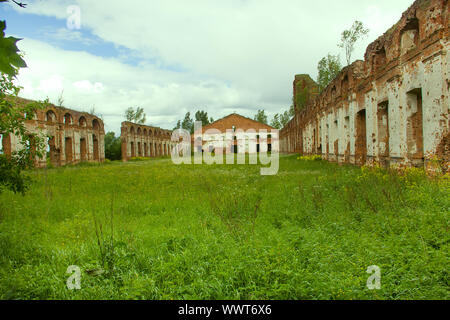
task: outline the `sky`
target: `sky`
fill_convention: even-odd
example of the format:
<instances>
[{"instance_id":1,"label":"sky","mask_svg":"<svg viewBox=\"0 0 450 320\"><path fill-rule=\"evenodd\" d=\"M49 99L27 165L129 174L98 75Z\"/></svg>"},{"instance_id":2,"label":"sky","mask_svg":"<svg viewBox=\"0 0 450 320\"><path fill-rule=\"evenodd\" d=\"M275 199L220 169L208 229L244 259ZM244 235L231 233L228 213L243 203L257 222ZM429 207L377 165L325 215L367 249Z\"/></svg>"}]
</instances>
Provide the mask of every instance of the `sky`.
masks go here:
<instances>
[{"instance_id":1,"label":"sky","mask_svg":"<svg viewBox=\"0 0 450 320\"><path fill-rule=\"evenodd\" d=\"M127 0L20 0L28 4L25 9L10 3L0 3L0 20L6 20L6 35L24 38L18 44L29 67L20 71L17 83L23 87L20 97L42 100L47 98L55 104L61 96L65 107L86 112L93 110L104 119L105 130L119 133L125 110L130 107L143 107L147 116L147 124L171 130L188 111L204 110L216 120L234 112L253 118L258 109L264 109L271 120L275 113L284 112L292 103L292 83L296 74L308 73L316 80L318 61L329 53L340 54L341 60L345 65L345 54L337 45L343 30L350 28L354 20L361 20L370 31L369 36L357 43L352 60L363 59L366 47L396 23L413 1L409 0L307 0Z\"/></svg>"}]
</instances>

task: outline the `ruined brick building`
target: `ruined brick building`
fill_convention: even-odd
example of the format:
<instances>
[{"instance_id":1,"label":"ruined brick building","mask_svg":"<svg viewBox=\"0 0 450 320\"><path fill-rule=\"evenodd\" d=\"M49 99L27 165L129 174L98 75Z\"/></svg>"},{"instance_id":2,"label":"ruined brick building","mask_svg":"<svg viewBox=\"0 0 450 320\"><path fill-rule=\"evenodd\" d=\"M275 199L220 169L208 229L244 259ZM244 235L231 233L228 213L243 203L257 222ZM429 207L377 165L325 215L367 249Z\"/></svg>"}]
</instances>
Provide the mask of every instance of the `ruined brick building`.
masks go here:
<instances>
[{"instance_id":1,"label":"ruined brick building","mask_svg":"<svg viewBox=\"0 0 450 320\"><path fill-rule=\"evenodd\" d=\"M25 126L28 132L37 134L45 140L46 149L41 151L45 155L41 158L36 157L35 166L39 168L45 167L50 164L56 167L83 162L105 162L105 146L104 142L105 134L103 121L97 116L60 107L49 104L45 109L36 111L31 120L25 120ZM135 124L123 121L121 130L122 154L122 159L126 161L134 157L156 157L169 156L174 144L171 140L171 131L158 128ZM29 146L22 146L19 138L13 134L5 135L0 135L0 154L10 155ZM24 105L33 101L20 98L14 98L17 105Z\"/></svg>"},{"instance_id":2,"label":"ruined brick building","mask_svg":"<svg viewBox=\"0 0 450 320\"><path fill-rule=\"evenodd\" d=\"M175 143L171 141L172 131L154 127L136 124L129 122L123 122L121 129L122 156L122 160L125 161L135 157L154 157L169 156Z\"/></svg>"},{"instance_id":3,"label":"ruined brick building","mask_svg":"<svg viewBox=\"0 0 450 320\"><path fill-rule=\"evenodd\" d=\"M296 115L280 134L280 148L282 152L297 152L303 154L320 154L329 161L361 165L378 163L387 166L423 166L430 167L433 159L440 159L442 167L448 169L449 163L449 47L449 9L447 0L418 0L404 13L400 21L367 48L364 61L357 61L342 70L320 95L317 86L308 75L297 76L294 82L294 96ZM298 99L299 92L308 92L304 108L299 110Z\"/></svg>"},{"instance_id":4,"label":"ruined brick building","mask_svg":"<svg viewBox=\"0 0 450 320\"><path fill-rule=\"evenodd\" d=\"M73 164L85 161L90 162L103 162L105 158L104 155L104 137L105 135L103 121L99 118L90 114L76 111L61 107L57 107L50 104L44 110L39 110L31 117L27 116L30 120L25 120L25 126L28 132L35 133L45 139L46 145L46 150L41 150L47 155L41 158L35 158L35 167L45 167L50 163L54 166L60 166L69 164ZM2 135L2 152L6 155L10 155L14 152L24 148L20 143L20 139L16 136L12 134L6 136ZM17 98L17 104L26 104L32 101L25 99Z\"/></svg>"}]
</instances>

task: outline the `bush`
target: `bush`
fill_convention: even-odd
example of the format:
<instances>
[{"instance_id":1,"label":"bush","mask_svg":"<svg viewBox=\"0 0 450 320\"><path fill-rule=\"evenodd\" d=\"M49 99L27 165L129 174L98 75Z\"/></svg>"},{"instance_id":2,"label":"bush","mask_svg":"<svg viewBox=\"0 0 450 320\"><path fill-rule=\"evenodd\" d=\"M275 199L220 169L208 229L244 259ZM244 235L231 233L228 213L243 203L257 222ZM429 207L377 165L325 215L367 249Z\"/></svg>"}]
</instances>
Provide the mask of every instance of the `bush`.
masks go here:
<instances>
[{"instance_id":1,"label":"bush","mask_svg":"<svg viewBox=\"0 0 450 320\"><path fill-rule=\"evenodd\" d=\"M116 160L120 160L122 159L121 148L121 141L120 137L115 137L115 133L113 132L108 132L105 136L105 158L113 161Z\"/></svg>"},{"instance_id":2,"label":"bush","mask_svg":"<svg viewBox=\"0 0 450 320\"><path fill-rule=\"evenodd\" d=\"M312 155L308 156L301 156L297 158L298 160L305 161L322 161L322 157L319 155Z\"/></svg>"}]
</instances>

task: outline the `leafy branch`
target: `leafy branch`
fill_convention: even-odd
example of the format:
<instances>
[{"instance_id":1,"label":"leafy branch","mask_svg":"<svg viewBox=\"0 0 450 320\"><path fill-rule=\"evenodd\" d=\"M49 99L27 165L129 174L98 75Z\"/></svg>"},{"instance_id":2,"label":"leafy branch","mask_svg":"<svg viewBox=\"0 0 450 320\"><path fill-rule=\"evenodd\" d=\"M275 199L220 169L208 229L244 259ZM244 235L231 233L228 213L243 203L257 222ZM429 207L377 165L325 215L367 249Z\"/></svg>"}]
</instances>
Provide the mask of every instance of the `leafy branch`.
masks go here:
<instances>
[{"instance_id":1,"label":"leafy branch","mask_svg":"<svg viewBox=\"0 0 450 320\"><path fill-rule=\"evenodd\" d=\"M338 47L345 49L347 64L350 65L351 63L351 58L354 51L354 47L356 42L361 39L367 36L370 30L364 27L363 23L359 21L355 21L351 28L342 32L341 42L338 45Z\"/></svg>"}]
</instances>

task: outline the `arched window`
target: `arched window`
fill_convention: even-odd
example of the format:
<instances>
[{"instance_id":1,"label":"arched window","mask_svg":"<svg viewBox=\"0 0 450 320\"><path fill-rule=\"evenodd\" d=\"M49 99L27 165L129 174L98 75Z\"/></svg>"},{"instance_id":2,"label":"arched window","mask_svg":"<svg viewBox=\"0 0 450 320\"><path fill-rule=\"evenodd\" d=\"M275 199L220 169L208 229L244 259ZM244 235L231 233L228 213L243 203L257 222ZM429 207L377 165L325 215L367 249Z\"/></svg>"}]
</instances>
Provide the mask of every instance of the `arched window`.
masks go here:
<instances>
[{"instance_id":1,"label":"arched window","mask_svg":"<svg viewBox=\"0 0 450 320\"><path fill-rule=\"evenodd\" d=\"M79 126L81 127L85 127L87 126L87 122L85 117L83 116L79 118Z\"/></svg>"},{"instance_id":2,"label":"arched window","mask_svg":"<svg viewBox=\"0 0 450 320\"><path fill-rule=\"evenodd\" d=\"M385 48L384 47L382 48L376 52L373 58L373 65L372 69L376 72L378 70L382 68L386 65L387 61Z\"/></svg>"},{"instance_id":3,"label":"arched window","mask_svg":"<svg viewBox=\"0 0 450 320\"><path fill-rule=\"evenodd\" d=\"M142 131L141 128L138 128L137 130L137 134L140 135L141 135Z\"/></svg>"},{"instance_id":4,"label":"arched window","mask_svg":"<svg viewBox=\"0 0 450 320\"><path fill-rule=\"evenodd\" d=\"M347 94L349 86L349 82L348 75L345 75L345 76L341 83L341 91L343 95Z\"/></svg>"},{"instance_id":5,"label":"arched window","mask_svg":"<svg viewBox=\"0 0 450 320\"><path fill-rule=\"evenodd\" d=\"M131 127L130 130L130 134L134 135L135 134L135 130L134 127Z\"/></svg>"},{"instance_id":6,"label":"arched window","mask_svg":"<svg viewBox=\"0 0 450 320\"><path fill-rule=\"evenodd\" d=\"M68 113L67 112L64 116L64 124L67 125L71 125L73 124L73 120L72 116Z\"/></svg>"},{"instance_id":7,"label":"arched window","mask_svg":"<svg viewBox=\"0 0 450 320\"><path fill-rule=\"evenodd\" d=\"M144 129L143 131L143 135L146 136L147 136L147 129Z\"/></svg>"},{"instance_id":8,"label":"arched window","mask_svg":"<svg viewBox=\"0 0 450 320\"><path fill-rule=\"evenodd\" d=\"M48 122L56 122L56 117L55 113L51 110L50 110L46 112L46 115L45 120Z\"/></svg>"},{"instance_id":9,"label":"arched window","mask_svg":"<svg viewBox=\"0 0 450 320\"><path fill-rule=\"evenodd\" d=\"M331 96L333 102L336 97L336 86L333 86L332 90L331 91Z\"/></svg>"},{"instance_id":10,"label":"arched window","mask_svg":"<svg viewBox=\"0 0 450 320\"><path fill-rule=\"evenodd\" d=\"M405 54L409 51L417 47L419 43L420 34L419 33L419 20L416 18L414 18L409 20L401 32L400 44L401 50L401 55Z\"/></svg>"},{"instance_id":11,"label":"arched window","mask_svg":"<svg viewBox=\"0 0 450 320\"><path fill-rule=\"evenodd\" d=\"M96 119L94 119L92 123L93 129L95 130L99 130L100 128L100 124L98 120Z\"/></svg>"}]
</instances>

